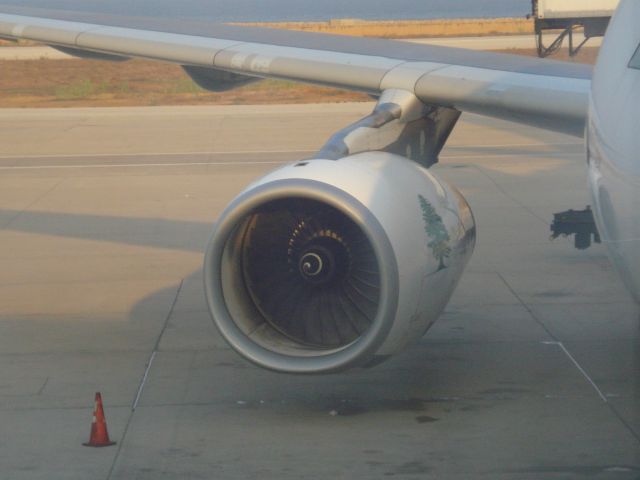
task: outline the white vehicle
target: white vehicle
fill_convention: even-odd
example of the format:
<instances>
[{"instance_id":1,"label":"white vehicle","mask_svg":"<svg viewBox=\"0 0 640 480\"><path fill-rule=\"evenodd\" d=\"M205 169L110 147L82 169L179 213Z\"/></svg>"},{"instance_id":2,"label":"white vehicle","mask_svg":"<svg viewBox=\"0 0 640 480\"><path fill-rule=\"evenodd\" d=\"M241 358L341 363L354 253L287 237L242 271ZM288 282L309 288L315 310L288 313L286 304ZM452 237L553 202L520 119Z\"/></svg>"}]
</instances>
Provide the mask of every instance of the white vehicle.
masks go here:
<instances>
[{"instance_id":1,"label":"white vehicle","mask_svg":"<svg viewBox=\"0 0 640 480\"><path fill-rule=\"evenodd\" d=\"M611 17L618 5L620 0L534 0L534 14L536 18L545 19L558 19L600 17Z\"/></svg>"},{"instance_id":2,"label":"white vehicle","mask_svg":"<svg viewBox=\"0 0 640 480\"><path fill-rule=\"evenodd\" d=\"M548 56L556 52L562 45L564 39L568 38L570 56L574 56L591 37L600 37L604 35L611 17L616 9L620 0L532 0L534 24L537 40L538 53L540 57ZM543 33L549 30L562 30L556 40L546 47L543 42ZM584 35L584 40L574 48L574 33L575 29L581 29Z\"/></svg>"},{"instance_id":3,"label":"white vehicle","mask_svg":"<svg viewBox=\"0 0 640 480\"><path fill-rule=\"evenodd\" d=\"M623 0L610 26L594 73L589 67L537 59L386 41L224 26L182 21L164 22L20 7L0 7L0 37L33 39L77 55L111 60L139 57L177 63L203 87L214 90L231 88L267 76L355 89L380 98L372 114L335 134L313 159L292 163L253 183L230 204L216 223L205 259L205 289L213 319L225 339L239 354L263 367L283 372L325 373L378 363L422 336L444 309L472 252L476 225L463 195L429 171L462 112L473 112L583 136L586 128L586 154L595 215L602 239L631 294L640 302L640 134L640 1Z\"/></svg>"}]
</instances>

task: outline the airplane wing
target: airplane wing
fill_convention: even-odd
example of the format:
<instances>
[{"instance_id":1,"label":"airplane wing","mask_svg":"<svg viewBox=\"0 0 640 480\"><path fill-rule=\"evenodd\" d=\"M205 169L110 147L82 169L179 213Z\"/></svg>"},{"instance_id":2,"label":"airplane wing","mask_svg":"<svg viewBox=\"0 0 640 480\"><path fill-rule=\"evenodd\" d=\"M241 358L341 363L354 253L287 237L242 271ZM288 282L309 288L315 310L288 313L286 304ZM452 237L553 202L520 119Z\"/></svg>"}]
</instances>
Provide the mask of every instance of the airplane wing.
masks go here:
<instances>
[{"instance_id":1,"label":"airplane wing","mask_svg":"<svg viewBox=\"0 0 640 480\"><path fill-rule=\"evenodd\" d=\"M241 85L255 78L271 77L351 89L379 96L383 91L396 89L411 92L426 104L496 117L581 136L584 130L591 79L591 67L561 62L494 53L474 52L460 49L411 44L404 42L214 24L209 22L93 14L0 5L0 38L37 40L76 55L113 60L121 60L133 57L176 63L185 67L185 71L200 85L213 90L219 90Z\"/></svg>"}]
</instances>

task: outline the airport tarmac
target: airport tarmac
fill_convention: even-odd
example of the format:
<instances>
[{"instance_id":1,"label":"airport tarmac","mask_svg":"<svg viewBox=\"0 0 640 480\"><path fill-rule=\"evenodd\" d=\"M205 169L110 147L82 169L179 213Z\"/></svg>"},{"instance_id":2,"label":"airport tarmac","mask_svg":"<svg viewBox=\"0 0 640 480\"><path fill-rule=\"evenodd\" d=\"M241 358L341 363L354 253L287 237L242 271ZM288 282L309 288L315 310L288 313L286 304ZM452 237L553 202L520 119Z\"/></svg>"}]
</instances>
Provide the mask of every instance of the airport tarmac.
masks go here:
<instances>
[{"instance_id":1,"label":"airport tarmac","mask_svg":"<svg viewBox=\"0 0 640 480\"><path fill-rule=\"evenodd\" d=\"M482 36L425 38L408 39L404 40L414 43L462 48L473 50L493 50L516 49L536 49L536 36L532 34L530 35L496 35ZM549 34L543 34L543 44L548 47L557 39L560 32L556 32ZM602 44L602 37L594 37L587 40L586 47L600 47ZM585 40L585 38L582 32L574 32L574 45L577 46ZM564 39L563 47L568 48L568 39Z\"/></svg>"},{"instance_id":2,"label":"airport tarmac","mask_svg":"<svg viewBox=\"0 0 640 480\"><path fill-rule=\"evenodd\" d=\"M281 163L310 156L336 130L369 112L373 104L191 107L45 110L0 110L0 466L0 477L11 479L386 479L640 479L640 326L638 310L613 271L600 244L580 252L569 239L549 240L552 213L589 204L581 139L465 114L433 171L458 186L472 205L478 225L477 249L445 314L419 343L374 369L320 377L290 376L263 371L242 360L224 344L213 325L203 299L201 258L212 224L227 203L249 182ZM88 439L95 391L102 391L113 448L91 449L80 445Z\"/></svg>"}]
</instances>

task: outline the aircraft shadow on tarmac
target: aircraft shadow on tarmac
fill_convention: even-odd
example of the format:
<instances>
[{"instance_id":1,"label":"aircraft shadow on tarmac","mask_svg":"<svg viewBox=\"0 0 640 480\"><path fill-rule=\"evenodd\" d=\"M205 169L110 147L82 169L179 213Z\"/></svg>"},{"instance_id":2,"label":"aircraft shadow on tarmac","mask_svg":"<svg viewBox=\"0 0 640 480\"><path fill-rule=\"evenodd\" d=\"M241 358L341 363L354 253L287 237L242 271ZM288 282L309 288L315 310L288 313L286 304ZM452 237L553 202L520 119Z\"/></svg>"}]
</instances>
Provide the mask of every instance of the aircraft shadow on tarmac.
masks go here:
<instances>
[{"instance_id":1,"label":"aircraft shadow on tarmac","mask_svg":"<svg viewBox=\"0 0 640 480\"><path fill-rule=\"evenodd\" d=\"M206 394L224 384L224 398L216 401L239 403L244 408L267 408L274 413L298 410L302 412L333 413L343 416L385 411L408 412L415 415L415 422L424 423L436 421L434 409L441 411L443 406L460 400L438 392L447 390L446 385L467 385L474 374L470 357L460 356L441 345L432 345L428 348L418 344L380 366L367 370L357 370L347 374L309 377L273 373L254 367L242 359L225 344L213 326L206 307L202 285L202 270L198 269L182 280L183 288L177 300L193 302L171 313L168 323L169 329L179 329L182 320L212 327L200 329L213 337L208 341L197 340L200 367L183 374L194 376L190 381L210 383L211 387L199 392L188 392L179 400L191 403L211 403L211 398ZM60 213L39 211L20 211L2 210L2 214L10 217L19 215L19 220L4 228L10 230L36 234L164 249L203 252L213 224L188 221ZM130 320L144 317L146 312L158 310L157 305L176 295L178 284L157 291L139 300L130 313ZM502 395L520 394L525 390L510 387L503 390ZM176 378L168 381L180 384L181 380ZM170 355L173 351L171 345L165 352ZM157 399L161 404L167 400Z\"/></svg>"},{"instance_id":2,"label":"aircraft shadow on tarmac","mask_svg":"<svg viewBox=\"0 0 640 480\"><path fill-rule=\"evenodd\" d=\"M183 308L172 311L167 322L169 329L179 329L182 321L197 322L208 326L197 330L211 336L210 341L197 343L206 346L193 354L199 357L198 367L181 373L192 383L203 383L211 387L189 390L186 386L180 395L172 400L159 398L148 402L167 402L210 403L215 396L216 402L231 403L241 402L242 408L268 409L275 414L293 411L322 414L353 415L383 411L409 412L418 423L434 422L451 410L470 411L489 408L497 400L504 401L515 400L530 395L543 396L545 386L530 383L539 373L530 377L522 370L522 383L516 379L509 381L514 352L514 344L437 341L420 342L384 364L369 370L358 370L345 375L306 377L271 373L251 366L227 347L212 326L202 292L202 270L198 269L182 280L182 291L175 285L159 290L139 300L130 313L131 320L137 318L168 297L176 296L177 304L182 300ZM29 233L181 251L203 252L214 223L150 218L122 217L37 211L1 210L1 215L15 219L4 229ZM541 347L535 341L530 347L519 345L520 353L535 359L540 353ZM171 383L184 384L186 379L163 377L169 388ZM640 365L640 344L633 355L636 365ZM551 368L548 364L529 368L533 370ZM467 311L468 321L473 321L474 313ZM164 353L170 356L172 352L170 344ZM162 341L159 352L163 353Z\"/></svg>"},{"instance_id":3,"label":"aircraft shadow on tarmac","mask_svg":"<svg viewBox=\"0 0 640 480\"><path fill-rule=\"evenodd\" d=\"M29 233L103 242L176 250L203 252L214 222L206 223L167 219L135 217L123 217L39 211L24 211L1 209L0 214L13 220L4 229Z\"/></svg>"}]
</instances>

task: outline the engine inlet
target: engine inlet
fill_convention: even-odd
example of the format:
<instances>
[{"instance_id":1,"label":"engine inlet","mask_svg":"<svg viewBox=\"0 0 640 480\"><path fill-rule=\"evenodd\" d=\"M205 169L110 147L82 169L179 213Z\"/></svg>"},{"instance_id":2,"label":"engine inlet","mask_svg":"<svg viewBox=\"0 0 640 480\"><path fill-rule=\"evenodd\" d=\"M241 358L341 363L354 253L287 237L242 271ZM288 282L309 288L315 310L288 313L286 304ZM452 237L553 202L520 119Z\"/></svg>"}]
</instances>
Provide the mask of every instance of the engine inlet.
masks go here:
<instances>
[{"instance_id":1,"label":"engine inlet","mask_svg":"<svg viewBox=\"0 0 640 480\"><path fill-rule=\"evenodd\" d=\"M284 335L297 343L318 348L335 348L349 344L362 335L370 326L377 314L380 295L380 274L374 250L363 231L347 216L335 208L314 200L302 199L289 199L270 202L253 213L247 221L241 242L243 279L246 289L259 312L270 325Z\"/></svg>"}]
</instances>

